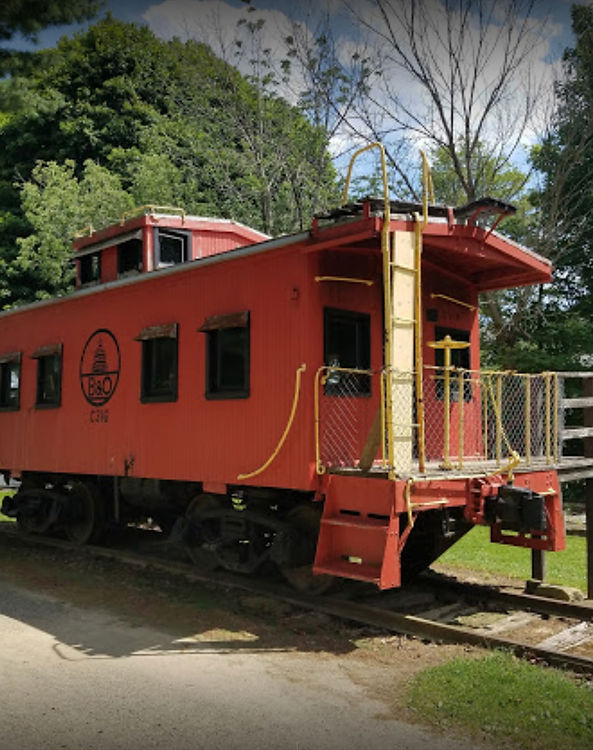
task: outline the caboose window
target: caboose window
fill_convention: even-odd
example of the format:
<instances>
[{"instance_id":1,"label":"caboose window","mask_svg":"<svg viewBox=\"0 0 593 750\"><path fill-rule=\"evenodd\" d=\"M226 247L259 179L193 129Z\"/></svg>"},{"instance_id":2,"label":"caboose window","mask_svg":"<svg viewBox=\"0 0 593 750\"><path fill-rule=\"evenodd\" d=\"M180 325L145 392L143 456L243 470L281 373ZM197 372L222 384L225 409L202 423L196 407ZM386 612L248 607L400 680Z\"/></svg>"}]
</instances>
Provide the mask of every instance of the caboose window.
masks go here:
<instances>
[{"instance_id":1,"label":"caboose window","mask_svg":"<svg viewBox=\"0 0 593 750\"><path fill-rule=\"evenodd\" d=\"M20 403L20 354L15 354L0 358L0 410L18 410Z\"/></svg>"},{"instance_id":2,"label":"caboose window","mask_svg":"<svg viewBox=\"0 0 593 750\"><path fill-rule=\"evenodd\" d=\"M370 315L366 314L338 309L326 308L324 312L324 364L340 369L329 373L325 388L326 395L334 395L353 396L370 395L370 376L361 374L344 372L340 370L370 370L371 351L370 346Z\"/></svg>"},{"instance_id":3,"label":"caboose window","mask_svg":"<svg viewBox=\"0 0 593 750\"><path fill-rule=\"evenodd\" d=\"M140 273L143 269L142 262L142 240L135 238L120 243L117 248L118 266L118 276L125 276L136 273Z\"/></svg>"},{"instance_id":4,"label":"caboose window","mask_svg":"<svg viewBox=\"0 0 593 750\"><path fill-rule=\"evenodd\" d=\"M178 355L177 324L172 324L165 326L157 326L146 329L138 337L142 344L141 398L142 402L161 402L177 400L178 376Z\"/></svg>"},{"instance_id":5,"label":"caboose window","mask_svg":"<svg viewBox=\"0 0 593 750\"><path fill-rule=\"evenodd\" d=\"M247 398L250 393L250 324L248 312L208 317L199 330L207 334L206 351L206 397L210 399L239 398Z\"/></svg>"},{"instance_id":6,"label":"caboose window","mask_svg":"<svg viewBox=\"0 0 593 750\"><path fill-rule=\"evenodd\" d=\"M157 268L162 268L186 262L189 258L189 250L191 234L189 232L157 229L155 232L155 264Z\"/></svg>"},{"instance_id":7,"label":"caboose window","mask_svg":"<svg viewBox=\"0 0 593 750\"><path fill-rule=\"evenodd\" d=\"M80 269L80 276L79 276L81 285L94 284L101 282L101 252L96 252L83 256L79 259Z\"/></svg>"},{"instance_id":8,"label":"caboose window","mask_svg":"<svg viewBox=\"0 0 593 750\"><path fill-rule=\"evenodd\" d=\"M41 350L33 356L37 359L37 374L36 407L56 407L60 406L61 400L61 384L62 362L61 350L49 353L42 353Z\"/></svg>"}]
</instances>

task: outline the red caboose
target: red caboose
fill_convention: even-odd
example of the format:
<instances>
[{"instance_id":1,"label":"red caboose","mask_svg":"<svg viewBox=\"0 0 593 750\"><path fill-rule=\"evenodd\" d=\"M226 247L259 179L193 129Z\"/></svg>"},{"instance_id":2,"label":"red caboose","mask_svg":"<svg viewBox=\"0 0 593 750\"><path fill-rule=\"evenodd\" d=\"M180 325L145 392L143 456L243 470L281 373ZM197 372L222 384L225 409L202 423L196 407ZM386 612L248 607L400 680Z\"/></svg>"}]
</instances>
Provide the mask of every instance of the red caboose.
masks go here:
<instances>
[{"instance_id":1,"label":"red caboose","mask_svg":"<svg viewBox=\"0 0 593 750\"><path fill-rule=\"evenodd\" d=\"M6 475L22 479L19 492L2 507L29 533L61 528L73 539L85 543L113 525L149 515L165 528L174 527L196 563L250 572L272 560L298 585L308 584L312 562L315 573L371 581L384 588L400 585L403 576L424 568L474 523L490 524L493 540L542 549L560 549L564 540L557 472L557 384L553 375L480 372L478 293L550 280L550 263L480 224L482 219L512 212L508 205L488 199L455 209L368 199L316 218L310 231L273 239L233 222L146 211L75 242L77 290L70 296L3 312L0 318L0 466Z\"/></svg>"}]
</instances>

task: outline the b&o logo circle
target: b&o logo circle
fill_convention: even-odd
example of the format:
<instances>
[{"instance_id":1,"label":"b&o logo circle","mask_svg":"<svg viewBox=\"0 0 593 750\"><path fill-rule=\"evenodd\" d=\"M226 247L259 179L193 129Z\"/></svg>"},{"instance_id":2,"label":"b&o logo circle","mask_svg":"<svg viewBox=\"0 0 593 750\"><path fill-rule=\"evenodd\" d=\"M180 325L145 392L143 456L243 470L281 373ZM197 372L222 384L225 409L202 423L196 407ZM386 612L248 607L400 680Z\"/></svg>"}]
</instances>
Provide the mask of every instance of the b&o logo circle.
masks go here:
<instances>
[{"instance_id":1,"label":"b&o logo circle","mask_svg":"<svg viewBox=\"0 0 593 750\"><path fill-rule=\"evenodd\" d=\"M115 392L118 383L121 365L121 358L118 343L113 333L107 329L100 328L93 332L86 342L81 357L79 375L82 392L87 402L94 406L101 406L107 403Z\"/></svg>"}]
</instances>

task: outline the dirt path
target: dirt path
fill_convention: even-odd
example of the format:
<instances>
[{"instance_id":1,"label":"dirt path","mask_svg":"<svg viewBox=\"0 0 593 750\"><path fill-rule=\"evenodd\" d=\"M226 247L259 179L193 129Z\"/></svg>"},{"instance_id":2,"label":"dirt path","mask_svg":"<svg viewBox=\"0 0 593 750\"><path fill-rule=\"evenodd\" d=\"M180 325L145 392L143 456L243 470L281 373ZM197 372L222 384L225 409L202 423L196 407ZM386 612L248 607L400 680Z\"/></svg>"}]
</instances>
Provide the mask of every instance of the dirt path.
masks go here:
<instances>
[{"instance_id":1,"label":"dirt path","mask_svg":"<svg viewBox=\"0 0 593 750\"><path fill-rule=\"evenodd\" d=\"M403 707L406 682L418 669L459 654L460 647L431 645L395 636L386 637L264 599L202 588L156 573L134 571L115 564L22 546L17 540L2 540L0 547L0 676L2 711L0 750L72 749L99 750L164 748L276 749L410 749L459 750L479 747L475 741L435 734L413 722L414 716Z\"/></svg>"}]
</instances>

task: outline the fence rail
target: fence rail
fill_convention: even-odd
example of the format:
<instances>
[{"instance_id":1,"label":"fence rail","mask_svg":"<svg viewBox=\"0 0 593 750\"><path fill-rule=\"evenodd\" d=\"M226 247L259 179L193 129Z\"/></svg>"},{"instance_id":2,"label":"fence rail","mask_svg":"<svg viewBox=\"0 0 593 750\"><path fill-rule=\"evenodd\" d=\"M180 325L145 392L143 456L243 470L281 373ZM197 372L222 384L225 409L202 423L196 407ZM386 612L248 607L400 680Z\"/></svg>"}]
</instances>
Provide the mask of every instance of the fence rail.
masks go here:
<instances>
[{"instance_id":1,"label":"fence rail","mask_svg":"<svg viewBox=\"0 0 593 750\"><path fill-rule=\"evenodd\" d=\"M563 382L555 373L527 374L468 370L452 367L424 367L422 378L424 424L417 423L416 373L390 370L378 371L325 367L318 371L316 379L316 438L318 471L386 471L405 476L419 473L432 475L447 472L478 474L503 470L510 462L521 466L542 468L557 465L561 454L560 434L565 434L560 405L563 401Z\"/></svg>"}]
</instances>

